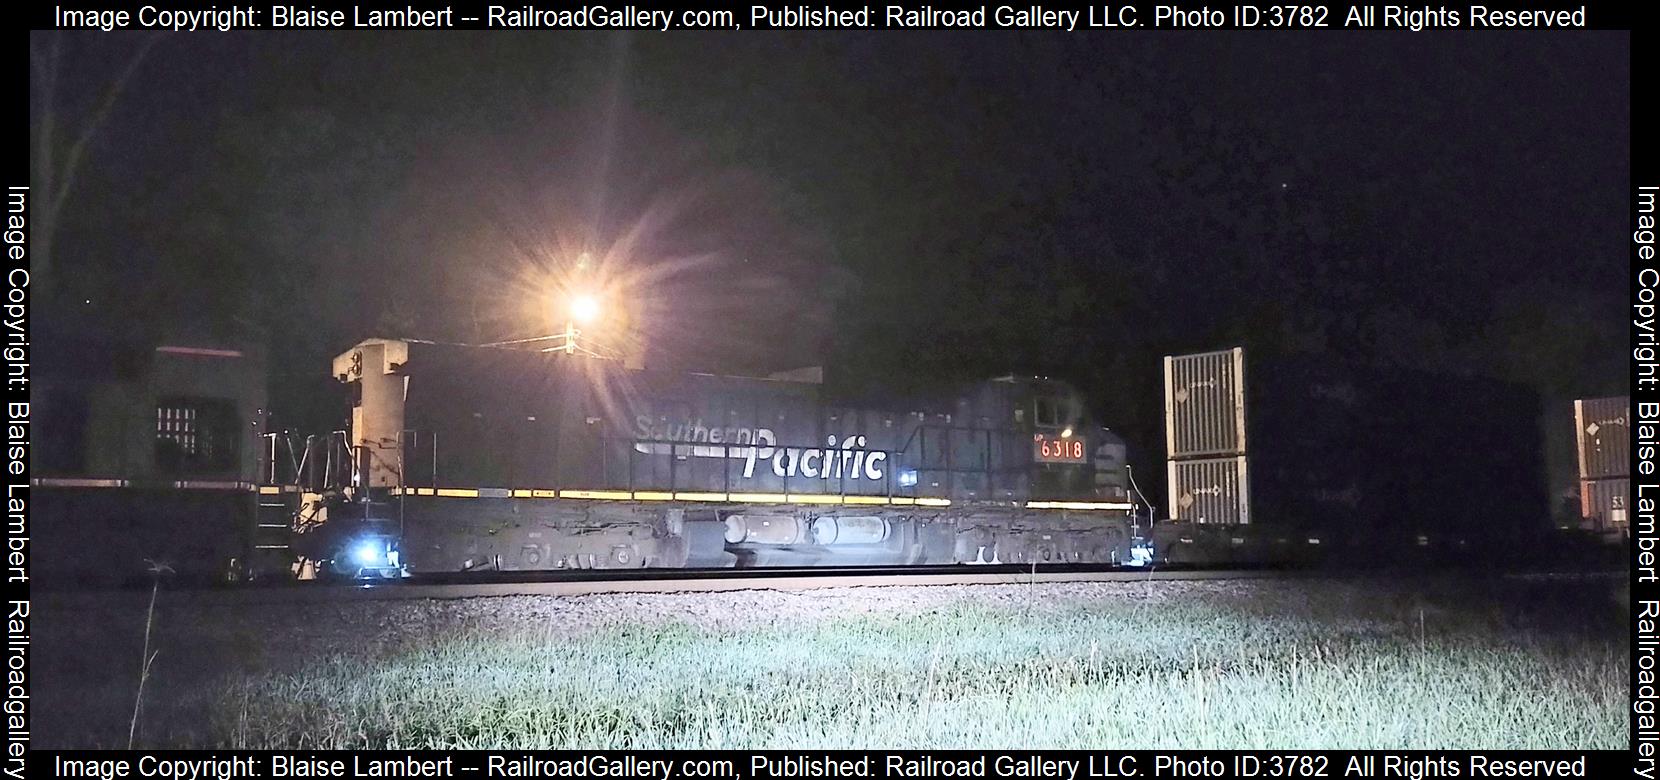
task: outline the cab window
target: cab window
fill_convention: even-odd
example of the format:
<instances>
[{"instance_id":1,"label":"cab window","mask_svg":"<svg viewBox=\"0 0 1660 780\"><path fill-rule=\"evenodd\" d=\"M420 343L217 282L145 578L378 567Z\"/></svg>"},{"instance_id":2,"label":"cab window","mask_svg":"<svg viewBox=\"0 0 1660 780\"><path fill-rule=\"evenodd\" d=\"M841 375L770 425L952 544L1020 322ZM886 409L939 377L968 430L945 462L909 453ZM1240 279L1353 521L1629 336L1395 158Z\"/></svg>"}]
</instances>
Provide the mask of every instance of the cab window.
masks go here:
<instances>
[{"instance_id":1,"label":"cab window","mask_svg":"<svg viewBox=\"0 0 1660 780\"><path fill-rule=\"evenodd\" d=\"M1059 427L1068 423L1064 418L1067 414L1067 404L1060 400L1052 397L1044 396L1036 399L1035 406L1034 425L1048 427Z\"/></svg>"}]
</instances>

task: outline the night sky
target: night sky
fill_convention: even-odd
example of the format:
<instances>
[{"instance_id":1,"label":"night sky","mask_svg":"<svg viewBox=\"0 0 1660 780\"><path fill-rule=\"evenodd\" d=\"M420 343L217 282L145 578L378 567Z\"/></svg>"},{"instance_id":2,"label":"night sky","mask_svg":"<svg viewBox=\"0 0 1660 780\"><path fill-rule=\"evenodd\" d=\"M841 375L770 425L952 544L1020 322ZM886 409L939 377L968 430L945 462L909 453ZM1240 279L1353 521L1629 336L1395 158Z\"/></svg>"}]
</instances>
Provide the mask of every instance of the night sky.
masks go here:
<instances>
[{"instance_id":1,"label":"night sky","mask_svg":"<svg viewBox=\"0 0 1660 780\"><path fill-rule=\"evenodd\" d=\"M813 33L222 33L168 36L152 48L89 149L56 237L48 316L61 329L229 332L267 344L280 369L276 401L326 385L327 358L370 334L484 341L546 333L533 302L548 271L587 251L605 276L629 281L630 318L649 365L744 373L824 363L837 390L861 394L915 390L941 381L1015 373L1068 377L1086 390L1105 422L1129 434L1137 464L1160 460L1160 355L1243 344L1256 354L1298 352L1516 379L1556 399L1625 392L1630 37L1625 32L1028 34L992 32L907 34ZM72 127L135 49L137 35L65 35L57 114Z\"/></svg>"}]
</instances>

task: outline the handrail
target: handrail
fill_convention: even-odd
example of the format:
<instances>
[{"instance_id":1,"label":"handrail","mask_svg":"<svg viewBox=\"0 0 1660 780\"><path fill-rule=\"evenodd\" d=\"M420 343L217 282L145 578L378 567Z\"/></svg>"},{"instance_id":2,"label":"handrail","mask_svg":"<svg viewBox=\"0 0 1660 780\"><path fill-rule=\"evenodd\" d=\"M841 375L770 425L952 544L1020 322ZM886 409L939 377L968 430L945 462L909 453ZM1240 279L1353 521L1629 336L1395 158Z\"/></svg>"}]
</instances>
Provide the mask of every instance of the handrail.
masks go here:
<instances>
[{"instance_id":1,"label":"handrail","mask_svg":"<svg viewBox=\"0 0 1660 780\"><path fill-rule=\"evenodd\" d=\"M352 448L344 430L336 430L324 439L313 433L297 441L294 432L285 430L260 434L267 444L261 448L258 475L260 482L271 485L289 485L308 490L328 490L347 486L347 481L339 479L342 469L352 461Z\"/></svg>"},{"instance_id":2,"label":"handrail","mask_svg":"<svg viewBox=\"0 0 1660 780\"><path fill-rule=\"evenodd\" d=\"M941 498L1016 497L1030 490L1032 484L1005 479L1026 472L1031 464L1009 451L997 457L998 444L1006 446L1020 430L923 423L915 425L897 449L862 447L855 449L866 457L879 453L886 461L880 481L867 480L853 470L856 462L843 457L828 458L828 451L854 449L822 442L721 442L660 438L632 438L596 431L593 440L599 444L595 462L571 462L556 456L551 464L528 464L530 469L511 468L505 479L514 488L523 479L537 483L534 487L591 487L595 479L630 491L666 488L670 492L717 490L728 493L747 489L732 473L736 462L781 450L820 451L824 454L809 459L836 468L830 475L803 476L792 467L777 477L770 467L758 472L754 489L780 490L789 495L884 495L892 498L933 494ZM352 446L345 430L332 431L323 454L323 489L366 484L371 468L389 468L400 488L422 483L441 486L437 432L411 428L401 430L389 446ZM924 443L930 430L947 438L943 463L929 465ZM953 461L964 434L977 438L978 455L967 464ZM899 485L901 475L915 472L919 481L912 485ZM315 462L310 439L300 462ZM668 457L668 462L641 461L641 455L652 458ZM626 459L616 460L619 445L627 452ZM562 447L557 432L548 446ZM430 457L430 474L419 473ZM353 467L348 476L340 472L348 463ZM317 482L297 474L300 483ZM697 478L682 485L688 472ZM347 476L348 482L335 484L339 476ZM461 463L462 473L475 464ZM696 456L692 463L679 462Z\"/></svg>"},{"instance_id":3,"label":"handrail","mask_svg":"<svg viewBox=\"0 0 1660 780\"><path fill-rule=\"evenodd\" d=\"M980 453L973 464L927 464L914 430L901 449L838 446L819 441L723 442L662 438L636 438L603 433L596 437L595 463L576 464L581 476L566 471L557 457L551 474L544 468L534 482L536 487L568 488L567 480L587 490L598 481L619 489L675 492L744 491L746 486L735 483L735 465L747 459L763 460L776 457L780 451L795 451L798 458L810 451L818 451L816 473L807 477L791 466L782 475L768 468L755 475L762 481L747 489L780 491L787 495L883 495L891 498L936 495L944 498L1005 496L1011 498L1023 492L1020 486L999 478L1024 473L1022 465L1012 458L993 469L992 441L1019 432L986 428L935 425L918 427L958 435L968 433L979 439ZM415 484L441 486L436 433L407 428L399 433L400 462L407 466L431 457L431 474L422 475L399 470L400 486ZM855 470L861 458L879 456L886 461L879 481L869 481ZM939 492L900 483L902 473L917 473L920 484L944 482ZM520 488L520 469L511 467L502 484ZM858 454L853 460L830 453L850 451ZM687 473L698 475L688 483Z\"/></svg>"}]
</instances>

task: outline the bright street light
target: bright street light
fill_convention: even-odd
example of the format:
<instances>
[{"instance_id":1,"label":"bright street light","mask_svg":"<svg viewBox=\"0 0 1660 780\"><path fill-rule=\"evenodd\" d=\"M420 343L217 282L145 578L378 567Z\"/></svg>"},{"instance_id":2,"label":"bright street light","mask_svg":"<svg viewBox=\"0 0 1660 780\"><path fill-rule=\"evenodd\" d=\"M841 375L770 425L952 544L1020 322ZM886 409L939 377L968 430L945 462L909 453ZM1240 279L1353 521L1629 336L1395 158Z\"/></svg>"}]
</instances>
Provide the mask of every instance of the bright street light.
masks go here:
<instances>
[{"instance_id":1,"label":"bright street light","mask_svg":"<svg viewBox=\"0 0 1660 780\"><path fill-rule=\"evenodd\" d=\"M571 319L579 323L586 324L591 322L599 316L601 308L598 300L593 296L585 294L577 294L570 299L570 313Z\"/></svg>"}]
</instances>

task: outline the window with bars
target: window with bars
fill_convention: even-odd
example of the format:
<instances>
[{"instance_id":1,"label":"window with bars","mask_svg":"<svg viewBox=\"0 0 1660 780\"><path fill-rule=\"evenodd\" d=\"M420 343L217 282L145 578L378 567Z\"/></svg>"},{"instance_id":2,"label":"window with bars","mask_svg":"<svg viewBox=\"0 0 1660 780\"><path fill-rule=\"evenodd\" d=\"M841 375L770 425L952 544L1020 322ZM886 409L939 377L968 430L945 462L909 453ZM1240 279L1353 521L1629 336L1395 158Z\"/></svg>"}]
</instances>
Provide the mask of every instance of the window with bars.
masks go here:
<instances>
[{"instance_id":1,"label":"window with bars","mask_svg":"<svg viewBox=\"0 0 1660 780\"><path fill-rule=\"evenodd\" d=\"M159 401L156 408L155 440L157 465L165 473L190 474L232 470L238 466L239 450L239 431L233 402L224 399L170 398Z\"/></svg>"},{"instance_id":2,"label":"window with bars","mask_svg":"<svg viewBox=\"0 0 1660 780\"><path fill-rule=\"evenodd\" d=\"M1035 409L1034 424L1041 427L1064 427L1072 424L1077 416L1075 407L1070 400L1048 396L1040 396L1035 399Z\"/></svg>"}]
</instances>

